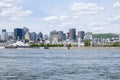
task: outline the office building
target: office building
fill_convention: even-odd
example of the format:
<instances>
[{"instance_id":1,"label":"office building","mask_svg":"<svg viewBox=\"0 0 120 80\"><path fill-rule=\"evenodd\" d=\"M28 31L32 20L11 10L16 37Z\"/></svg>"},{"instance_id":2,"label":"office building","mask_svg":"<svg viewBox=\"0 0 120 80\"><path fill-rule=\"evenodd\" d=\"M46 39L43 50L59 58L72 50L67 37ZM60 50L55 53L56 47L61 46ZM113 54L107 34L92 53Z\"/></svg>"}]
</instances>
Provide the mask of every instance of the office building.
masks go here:
<instances>
[{"instance_id":1,"label":"office building","mask_svg":"<svg viewBox=\"0 0 120 80\"><path fill-rule=\"evenodd\" d=\"M44 35L44 38L42 39L47 40L49 39L48 35Z\"/></svg>"},{"instance_id":2,"label":"office building","mask_svg":"<svg viewBox=\"0 0 120 80\"><path fill-rule=\"evenodd\" d=\"M36 38L37 36L35 32L31 32L33 33L30 33L30 40L36 42Z\"/></svg>"},{"instance_id":3,"label":"office building","mask_svg":"<svg viewBox=\"0 0 120 80\"><path fill-rule=\"evenodd\" d=\"M65 40L65 33L62 32L64 31L58 31L59 35L59 41L61 41Z\"/></svg>"},{"instance_id":4,"label":"office building","mask_svg":"<svg viewBox=\"0 0 120 80\"><path fill-rule=\"evenodd\" d=\"M62 32L64 31L58 31L54 30L50 32L50 41L54 42L54 41L58 42L62 41L66 39L66 34Z\"/></svg>"},{"instance_id":5,"label":"office building","mask_svg":"<svg viewBox=\"0 0 120 80\"><path fill-rule=\"evenodd\" d=\"M14 32L8 32L7 35L7 40L13 40L14 38Z\"/></svg>"},{"instance_id":6,"label":"office building","mask_svg":"<svg viewBox=\"0 0 120 80\"><path fill-rule=\"evenodd\" d=\"M55 30L54 30L50 32L50 41L53 42L58 42L59 38L59 32Z\"/></svg>"},{"instance_id":7,"label":"office building","mask_svg":"<svg viewBox=\"0 0 120 80\"><path fill-rule=\"evenodd\" d=\"M25 38L26 33L30 31L29 30L27 27L24 27L23 30L22 34L23 32L23 38Z\"/></svg>"},{"instance_id":8,"label":"office building","mask_svg":"<svg viewBox=\"0 0 120 80\"><path fill-rule=\"evenodd\" d=\"M66 40L66 33L63 33L63 40Z\"/></svg>"},{"instance_id":9,"label":"office building","mask_svg":"<svg viewBox=\"0 0 120 80\"><path fill-rule=\"evenodd\" d=\"M85 35L85 39L92 40L93 39L92 34L92 32L87 32Z\"/></svg>"},{"instance_id":10,"label":"office building","mask_svg":"<svg viewBox=\"0 0 120 80\"><path fill-rule=\"evenodd\" d=\"M69 31L68 33L67 31L66 38L67 39L69 39L70 35Z\"/></svg>"},{"instance_id":11,"label":"office building","mask_svg":"<svg viewBox=\"0 0 120 80\"><path fill-rule=\"evenodd\" d=\"M23 39L23 29L19 28L15 28L14 31L14 38L15 40L19 40Z\"/></svg>"},{"instance_id":12,"label":"office building","mask_svg":"<svg viewBox=\"0 0 120 80\"><path fill-rule=\"evenodd\" d=\"M6 29L2 29L1 36L1 40L6 41L6 36L7 32L6 34Z\"/></svg>"},{"instance_id":13,"label":"office building","mask_svg":"<svg viewBox=\"0 0 120 80\"><path fill-rule=\"evenodd\" d=\"M83 31L78 31L78 38L79 38L83 41L85 36L85 32Z\"/></svg>"},{"instance_id":14,"label":"office building","mask_svg":"<svg viewBox=\"0 0 120 80\"><path fill-rule=\"evenodd\" d=\"M37 34L37 39L43 40L43 33L41 32L39 32L38 36Z\"/></svg>"},{"instance_id":15,"label":"office building","mask_svg":"<svg viewBox=\"0 0 120 80\"><path fill-rule=\"evenodd\" d=\"M71 41L75 41L76 39L76 29L74 28L70 29L69 30L69 40Z\"/></svg>"},{"instance_id":16,"label":"office building","mask_svg":"<svg viewBox=\"0 0 120 80\"><path fill-rule=\"evenodd\" d=\"M26 41L29 41L30 39L30 33L28 32L27 31L24 37Z\"/></svg>"}]
</instances>

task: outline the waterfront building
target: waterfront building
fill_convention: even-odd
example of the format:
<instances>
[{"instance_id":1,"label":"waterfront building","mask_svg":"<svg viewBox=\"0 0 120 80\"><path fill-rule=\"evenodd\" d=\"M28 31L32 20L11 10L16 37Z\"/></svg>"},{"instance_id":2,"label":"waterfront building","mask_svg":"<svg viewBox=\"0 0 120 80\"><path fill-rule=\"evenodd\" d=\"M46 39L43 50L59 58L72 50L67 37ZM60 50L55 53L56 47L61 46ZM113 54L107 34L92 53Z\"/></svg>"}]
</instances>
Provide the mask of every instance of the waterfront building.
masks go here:
<instances>
[{"instance_id":1,"label":"waterfront building","mask_svg":"<svg viewBox=\"0 0 120 80\"><path fill-rule=\"evenodd\" d=\"M66 39L66 34L62 32L64 31L58 31L54 30L50 32L50 41L53 43L57 43Z\"/></svg>"},{"instance_id":2,"label":"waterfront building","mask_svg":"<svg viewBox=\"0 0 120 80\"><path fill-rule=\"evenodd\" d=\"M66 40L66 33L63 33L63 40Z\"/></svg>"},{"instance_id":3,"label":"waterfront building","mask_svg":"<svg viewBox=\"0 0 120 80\"><path fill-rule=\"evenodd\" d=\"M59 32L55 30L54 30L50 32L50 40L53 44L58 42L59 38Z\"/></svg>"},{"instance_id":4,"label":"waterfront building","mask_svg":"<svg viewBox=\"0 0 120 80\"><path fill-rule=\"evenodd\" d=\"M69 31L68 33L67 31L66 38L67 39L69 39L70 35Z\"/></svg>"},{"instance_id":5,"label":"waterfront building","mask_svg":"<svg viewBox=\"0 0 120 80\"><path fill-rule=\"evenodd\" d=\"M23 27L23 33L22 31L23 37L24 39L25 37L26 33L30 31L29 30L27 27Z\"/></svg>"},{"instance_id":6,"label":"waterfront building","mask_svg":"<svg viewBox=\"0 0 120 80\"><path fill-rule=\"evenodd\" d=\"M30 39L30 33L28 32L27 31L24 37L26 41L29 41Z\"/></svg>"},{"instance_id":7,"label":"waterfront building","mask_svg":"<svg viewBox=\"0 0 120 80\"><path fill-rule=\"evenodd\" d=\"M58 31L59 33L59 41L61 41L65 40L66 35L65 37L65 33L62 32L64 31Z\"/></svg>"},{"instance_id":8,"label":"waterfront building","mask_svg":"<svg viewBox=\"0 0 120 80\"><path fill-rule=\"evenodd\" d=\"M78 38L82 39L80 40L83 41L85 36L85 32L83 31L78 31Z\"/></svg>"},{"instance_id":9,"label":"waterfront building","mask_svg":"<svg viewBox=\"0 0 120 80\"><path fill-rule=\"evenodd\" d=\"M69 40L72 41L76 41L76 29L74 28L70 29L69 30Z\"/></svg>"},{"instance_id":10,"label":"waterfront building","mask_svg":"<svg viewBox=\"0 0 120 80\"><path fill-rule=\"evenodd\" d=\"M6 36L7 32L6 34L6 29L2 29L1 35L1 39L2 41L6 41Z\"/></svg>"},{"instance_id":11,"label":"waterfront building","mask_svg":"<svg viewBox=\"0 0 120 80\"><path fill-rule=\"evenodd\" d=\"M23 29L19 28L15 28L14 31L14 38L15 40L19 40L23 39Z\"/></svg>"},{"instance_id":12,"label":"waterfront building","mask_svg":"<svg viewBox=\"0 0 120 80\"><path fill-rule=\"evenodd\" d=\"M92 34L93 36L92 32L87 32L85 35L85 39L92 40L93 39Z\"/></svg>"},{"instance_id":13,"label":"waterfront building","mask_svg":"<svg viewBox=\"0 0 120 80\"><path fill-rule=\"evenodd\" d=\"M38 36L37 34L37 39L43 40L43 33L41 32L39 32Z\"/></svg>"},{"instance_id":14,"label":"waterfront building","mask_svg":"<svg viewBox=\"0 0 120 80\"><path fill-rule=\"evenodd\" d=\"M84 42L81 41L81 38L78 38L78 47L84 47Z\"/></svg>"},{"instance_id":15,"label":"waterfront building","mask_svg":"<svg viewBox=\"0 0 120 80\"><path fill-rule=\"evenodd\" d=\"M43 39L46 40L50 39L49 38L48 35L44 35Z\"/></svg>"},{"instance_id":16,"label":"waterfront building","mask_svg":"<svg viewBox=\"0 0 120 80\"><path fill-rule=\"evenodd\" d=\"M37 36L35 32L31 32L33 33L30 33L30 40L36 42L36 38Z\"/></svg>"},{"instance_id":17,"label":"waterfront building","mask_svg":"<svg viewBox=\"0 0 120 80\"><path fill-rule=\"evenodd\" d=\"M14 38L14 32L8 32L7 35L7 40L13 40Z\"/></svg>"}]
</instances>

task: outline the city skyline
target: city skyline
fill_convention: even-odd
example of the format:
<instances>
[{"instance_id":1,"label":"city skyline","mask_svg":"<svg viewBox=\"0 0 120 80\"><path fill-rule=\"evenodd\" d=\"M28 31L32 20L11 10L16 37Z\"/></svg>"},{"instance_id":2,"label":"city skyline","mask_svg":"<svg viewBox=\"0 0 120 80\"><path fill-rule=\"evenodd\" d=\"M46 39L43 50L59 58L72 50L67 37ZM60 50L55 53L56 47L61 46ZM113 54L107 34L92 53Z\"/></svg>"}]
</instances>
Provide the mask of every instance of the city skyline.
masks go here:
<instances>
[{"instance_id":1,"label":"city skyline","mask_svg":"<svg viewBox=\"0 0 120 80\"><path fill-rule=\"evenodd\" d=\"M75 28L79 31L91 32L96 33L105 33L109 32L114 33L120 33L119 28L120 30L120 1L118 0L109 0L109 2L105 0L90 0L92 1L86 0L68 0L62 0L58 1L54 0L49 1L47 0L35 0L37 1L31 0L32 1L26 0L1 0L0 3L0 30L5 29L10 32L14 30L14 28L18 27L19 28L28 27L30 30L30 32L38 32L36 33L42 32L46 34L49 34L50 31L54 30L67 32L70 28Z\"/></svg>"}]
</instances>

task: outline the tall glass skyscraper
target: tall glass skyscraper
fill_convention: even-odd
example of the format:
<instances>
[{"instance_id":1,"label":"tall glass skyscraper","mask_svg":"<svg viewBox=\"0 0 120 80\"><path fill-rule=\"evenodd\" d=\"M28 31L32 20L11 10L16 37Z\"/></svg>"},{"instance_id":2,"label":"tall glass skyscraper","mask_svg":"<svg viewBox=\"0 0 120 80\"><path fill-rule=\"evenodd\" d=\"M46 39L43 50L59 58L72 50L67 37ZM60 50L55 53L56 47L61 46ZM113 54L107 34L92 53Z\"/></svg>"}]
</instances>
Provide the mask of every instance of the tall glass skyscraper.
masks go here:
<instances>
[{"instance_id":1,"label":"tall glass skyscraper","mask_svg":"<svg viewBox=\"0 0 120 80\"><path fill-rule=\"evenodd\" d=\"M43 38L43 33L41 32L37 35L37 39L38 39L42 40Z\"/></svg>"},{"instance_id":2,"label":"tall glass skyscraper","mask_svg":"<svg viewBox=\"0 0 120 80\"><path fill-rule=\"evenodd\" d=\"M30 33L30 40L36 42L36 38L37 36L35 32L31 32L33 33Z\"/></svg>"},{"instance_id":3,"label":"tall glass skyscraper","mask_svg":"<svg viewBox=\"0 0 120 80\"><path fill-rule=\"evenodd\" d=\"M74 41L76 40L76 29L74 28L70 29L69 30L69 40Z\"/></svg>"},{"instance_id":4,"label":"tall glass skyscraper","mask_svg":"<svg viewBox=\"0 0 120 80\"><path fill-rule=\"evenodd\" d=\"M78 38L81 38L79 39L84 40L85 32L83 31L78 31Z\"/></svg>"},{"instance_id":5,"label":"tall glass skyscraper","mask_svg":"<svg viewBox=\"0 0 120 80\"><path fill-rule=\"evenodd\" d=\"M15 40L21 40L23 37L23 29L19 28L15 28L14 31L14 36Z\"/></svg>"}]
</instances>

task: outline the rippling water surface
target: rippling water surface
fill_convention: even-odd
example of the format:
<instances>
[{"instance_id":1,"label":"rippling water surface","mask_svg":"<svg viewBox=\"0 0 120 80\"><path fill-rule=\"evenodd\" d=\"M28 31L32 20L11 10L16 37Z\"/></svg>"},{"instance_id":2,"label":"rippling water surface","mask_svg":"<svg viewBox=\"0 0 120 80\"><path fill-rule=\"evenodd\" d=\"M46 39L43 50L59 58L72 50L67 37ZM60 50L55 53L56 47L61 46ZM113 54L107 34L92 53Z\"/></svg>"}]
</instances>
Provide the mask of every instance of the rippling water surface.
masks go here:
<instances>
[{"instance_id":1,"label":"rippling water surface","mask_svg":"<svg viewBox=\"0 0 120 80\"><path fill-rule=\"evenodd\" d=\"M120 50L78 50L64 50L66 49L60 50L51 50L33 49L0 49L0 80L120 80Z\"/></svg>"}]
</instances>

